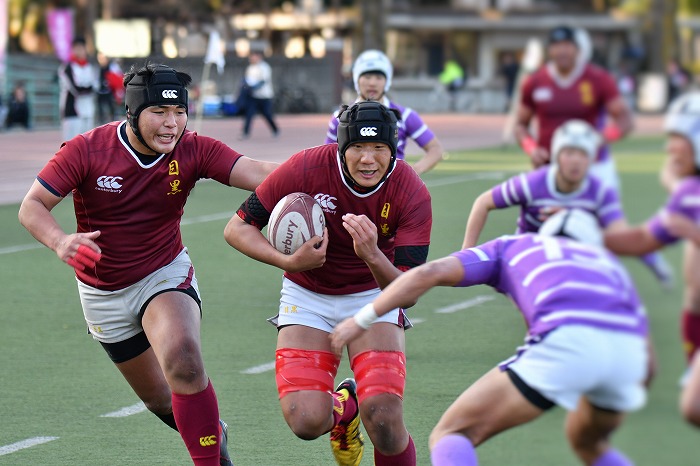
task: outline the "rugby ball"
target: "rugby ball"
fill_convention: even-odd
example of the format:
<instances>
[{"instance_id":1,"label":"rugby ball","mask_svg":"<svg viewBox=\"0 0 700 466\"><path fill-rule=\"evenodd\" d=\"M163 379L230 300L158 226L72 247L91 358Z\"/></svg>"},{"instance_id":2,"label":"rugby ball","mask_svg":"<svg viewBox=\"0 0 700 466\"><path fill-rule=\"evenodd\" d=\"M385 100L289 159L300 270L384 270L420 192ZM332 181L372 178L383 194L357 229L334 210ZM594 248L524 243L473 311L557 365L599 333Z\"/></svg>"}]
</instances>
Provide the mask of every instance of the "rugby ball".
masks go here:
<instances>
[{"instance_id":1,"label":"rugby ball","mask_svg":"<svg viewBox=\"0 0 700 466\"><path fill-rule=\"evenodd\" d=\"M315 235L322 236L325 225L325 217L322 209L315 199L306 193L296 192L283 197L276 205L271 214L268 225L267 238L271 245L284 254L291 255L304 243Z\"/></svg>"}]
</instances>

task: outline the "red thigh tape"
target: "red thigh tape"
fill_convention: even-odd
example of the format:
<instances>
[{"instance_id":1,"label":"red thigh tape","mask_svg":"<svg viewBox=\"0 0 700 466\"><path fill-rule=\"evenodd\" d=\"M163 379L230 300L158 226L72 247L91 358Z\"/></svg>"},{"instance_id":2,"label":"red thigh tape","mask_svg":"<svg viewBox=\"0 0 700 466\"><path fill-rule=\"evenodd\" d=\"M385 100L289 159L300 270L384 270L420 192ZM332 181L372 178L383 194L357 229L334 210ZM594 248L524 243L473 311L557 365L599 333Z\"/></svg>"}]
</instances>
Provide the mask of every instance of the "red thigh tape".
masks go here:
<instances>
[{"instance_id":1,"label":"red thigh tape","mask_svg":"<svg viewBox=\"0 0 700 466\"><path fill-rule=\"evenodd\" d=\"M399 351L365 351L355 356L351 361L351 365L358 387L358 399L360 403L365 399L372 396L385 393L394 394L402 398L404 393L406 373L406 361L404 353Z\"/></svg>"},{"instance_id":2,"label":"red thigh tape","mask_svg":"<svg viewBox=\"0 0 700 466\"><path fill-rule=\"evenodd\" d=\"M335 390L333 386L338 367L339 361L333 353L324 351L313 351L290 348L281 348L276 351L276 381L280 399L289 393L304 390L324 391L330 394Z\"/></svg>"}]
</instances>

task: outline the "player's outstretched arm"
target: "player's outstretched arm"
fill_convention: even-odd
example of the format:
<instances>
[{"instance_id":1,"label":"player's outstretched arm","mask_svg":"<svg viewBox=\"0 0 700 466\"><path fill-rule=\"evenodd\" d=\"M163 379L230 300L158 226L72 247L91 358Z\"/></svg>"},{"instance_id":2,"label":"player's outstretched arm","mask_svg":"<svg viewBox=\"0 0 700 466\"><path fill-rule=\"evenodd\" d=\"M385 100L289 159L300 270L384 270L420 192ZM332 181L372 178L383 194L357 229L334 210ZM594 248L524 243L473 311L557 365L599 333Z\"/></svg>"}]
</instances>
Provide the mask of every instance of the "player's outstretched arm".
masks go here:
<instances>
[{"instance_id":1,"label":"player's outstretched arm","mask_svg":"<svg viewBox=\"0 0 700 466\"><path fill-rule=\"evenodd\" d=\"M462 245L462 249L473 247L478 243L479 236L483 229L490 211L496 208L491 189L481 194L474 202L467 221L464 240Z\"/></svg>"},{"instance_id":2,"label":"player's outstretched arm","mask_svg":"<svg viewBox=\"0 0 700 466\"><path fill-rule=\"evenodd\" d=\"M101 259L101 250L94 241L99 236L100 232L66 234L56 220L51 211L63 198L55 196L42 185L36 179L21 204L18 216L20 222L29 232L38 241L54 251L60 259L75 268L81 270L86 267L94 267L95 263Z\"/></svg>"},{"instance_id":3,"label":"player's outstretched arm","mask_svg":"<svg viewBox=\"0 0 700 466\"><path fill-rule=\"evenodd\" d=\"M278 163L255 160L244 156L238 159L230 173L229 184L231 186L250 191L254 191L261 182L275 169L280 165Z\"/></svg>"},{"instance_id":4,"label":"player's outstretched arm","mask_svg":"<svg viewBox=\"0 0 700 466\"><path fill-rule=\"evenodd\" d=\"M345 320L335 327L330 337L333 350L336 354L340 354L344 346L358 337L379 317L398 307L406 308L415 304L421 296L431 289L437 286L454 286L462 280L464 275L464 270L460 260L455 257L449 256L429 262L406 272L397 277L393 282L386 287L374 302L364 307L353 317Z\"/></svg>"},{"instance_id":5,"label":"player's outstretched arm","mask_svg":"<svg viewBox=\"0 0 700 466\"><path fill-rule=\"evenodd\" d=\"M664 218L663 222L665 227L672 236L689 240L699 247L700 247L700 227L696 223L686 216L675 213L669 213Z\"/></svg>"},{"instance_id":6,"label":"player's outstretched arm","mask_svg":"<svg viewBox=\"0 0 700 466\"><path fill-rule=\"evenodd\" d=\"M442 145L436 137L435 137L427 143L423 148L425 152L424 156L413 165L414 170L420 175L434 168L443 158L444 150Z\"/></svg>"},{"instance_id":7,"label":"player's outstretched arm","mask_svg":"<svg viewBox=\"0 0 700 466\"><path fill-rule=\"evenodd\" d=\"M624 226L620 224L617 228L607 229L604 234L604 241L606 248L616 254L622 255L637 256L652 252L662 248L663 244L656 239L648 228L644 225L635 226L635 227Z\"/></svg>"},{"instance_id":8,"label":"player's outstretched arm","mask_svg":"<svg viewBox=\"0 0 700 466\"><path fill-rule=\"evenodd\" d=\"M305 243L292 255L286 255L274 248L268 241L257 227L246 222L235 214L228 223L224 231L224 238L230 245L244 254L258 261L275 266L288 272L298 272L320 267L325 263L328 235L328 231L324 228L324 238L315 236ZM319 248L314 247L320 243Z\"/></svg>"}]
</instances>

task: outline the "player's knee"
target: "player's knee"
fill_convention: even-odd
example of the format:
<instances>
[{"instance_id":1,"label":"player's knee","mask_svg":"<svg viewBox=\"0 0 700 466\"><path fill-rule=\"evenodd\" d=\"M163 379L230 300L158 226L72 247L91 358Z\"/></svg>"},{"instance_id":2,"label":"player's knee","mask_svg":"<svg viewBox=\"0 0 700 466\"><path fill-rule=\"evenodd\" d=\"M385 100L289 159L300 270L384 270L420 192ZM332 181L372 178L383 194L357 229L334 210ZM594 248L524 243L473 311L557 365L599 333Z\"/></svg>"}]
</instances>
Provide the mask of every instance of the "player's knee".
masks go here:
<instances>
[{"instance_id":1,"label":"player's knee","mask_svg":"<svg viewBox=\"0 0 700 466\"><path fill-rule=\"evenodd\" d=\"M169 348L164 351L163 356L163 370L168 380L176 380L181 383L192 383L200 380L204 373L204 368L198 341L193 338L185 338L178 340L176 344L169 345Z\"/></svg>"},{"instance_id":2,"label":"player's knee","mask_svg":"<svg viewBox=\"0 0 700 466\"><path fill-rule=\"evenodd\" d=\"M327 401L333 389L333 384L339 361L333 353L322 351L313 351L291 348L281 348L276 351L276 381L284 416L287 423L296 436L305 440L312 440L328 432L331 419ZM301 396L299 392L307 392Z\"/></svg>"},{"instance_id":3,"label":"player's knee","mask_svg":"<svg viewBox=\"0 0 700 466\"><path fill-rule=\"evenodd\" d=\"M402 400L394 395L386 394L382 394L366 398L361 404L361 414L363 423L367 428L375 427L380 428L390 426L397 423L403 426L403 411Z\"/></svg>"},{"instance_id":4,"label":"player's knee","mask_svg":"<svg viewBox=\"0 0 700 466\"><path fill-rule=\"evenodd\" d=\"M363 424L375 447L379 449L382 453L390 455L400 453L401 449L397 449L397 441L406 436L406 429L404 424L402 400L396 396L391 394L382 394L366 398L361 405L361 416Z\"/></svg>"},{"instance_id":5,"label":"player's knee","mask_svg":"<svg viewBox=\"0 0 700 466\"><path fill-rule=\"evenodd\" d=\"M299 438L303 440L314 440L329 431L329 414L327 410L323 415L313 414L305 410L298 409L294 406L284 412L285 419L292 432Z\"/></svg>"}]
</instances>

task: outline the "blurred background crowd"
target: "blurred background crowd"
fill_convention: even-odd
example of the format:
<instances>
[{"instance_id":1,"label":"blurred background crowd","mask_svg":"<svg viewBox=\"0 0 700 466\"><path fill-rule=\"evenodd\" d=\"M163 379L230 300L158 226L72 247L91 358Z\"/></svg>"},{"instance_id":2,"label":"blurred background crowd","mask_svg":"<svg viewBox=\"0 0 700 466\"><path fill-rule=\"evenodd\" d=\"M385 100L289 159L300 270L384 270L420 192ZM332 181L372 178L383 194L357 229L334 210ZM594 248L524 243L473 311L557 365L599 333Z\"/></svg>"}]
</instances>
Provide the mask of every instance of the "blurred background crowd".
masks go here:
<instances>
[{"instance_id":1,"label":"blurred background crowd","mask_svg":"<svg viewBox=\"0 0 700 466\"><path fill-rule=\"evenodd\" d=\"M193 75L193 111L212 117L236 116L240 84L251 52L261 52L272 69L275 90L274 111L280 113L328 113L354 96L350 69L355 56L369 47L386 51L395 68L391 97L421 112L506 112L528 46L543 41L551 27L565 23L589 32L592 61L612 72L630 107L639 112L662 112L672 97L692 86L700 63L700 0L443 0L207 0L146 2L133 0L0 0L0 52L1 126L27 128L60 124L58 67L70 59L72 39L84 37L89 60L98 71L95 99L100 99L98 120L106 121L110 112L122 116L119 91L105 79L106 72L124 69L147 58L168 63Z\"/></svg>"}]
</instances>

